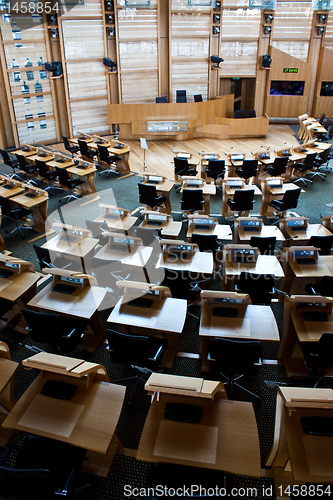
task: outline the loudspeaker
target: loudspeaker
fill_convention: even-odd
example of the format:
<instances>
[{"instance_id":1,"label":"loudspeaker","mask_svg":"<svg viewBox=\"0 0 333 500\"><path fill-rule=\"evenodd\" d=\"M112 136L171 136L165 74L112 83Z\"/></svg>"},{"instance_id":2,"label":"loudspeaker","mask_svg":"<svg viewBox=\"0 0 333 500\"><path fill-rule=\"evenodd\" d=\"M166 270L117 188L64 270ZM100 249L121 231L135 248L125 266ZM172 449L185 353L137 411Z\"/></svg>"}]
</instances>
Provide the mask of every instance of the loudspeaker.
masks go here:
<instances>
[{"instance_id":1,"label":"loudspeaker","mask_svg":"<svg viewBox=\"0 0 333 500\"><path fill-rule=\"evenodd\" d=\"M269 68L272 61L272 59L270 55L263 55L262 58L262 66L265 67Z\"/></svg>"},{"instance_id":2,"label":"loudspeaker","mask_svg":"<svg viewBox=\"0 0 333 500\"><path fill-rule=\"evenodd\" d=\"M62 74L62 63L60 61L56 61L52 63L53 67L53 76L61 76Z\"/></svg>"}]
</instances>

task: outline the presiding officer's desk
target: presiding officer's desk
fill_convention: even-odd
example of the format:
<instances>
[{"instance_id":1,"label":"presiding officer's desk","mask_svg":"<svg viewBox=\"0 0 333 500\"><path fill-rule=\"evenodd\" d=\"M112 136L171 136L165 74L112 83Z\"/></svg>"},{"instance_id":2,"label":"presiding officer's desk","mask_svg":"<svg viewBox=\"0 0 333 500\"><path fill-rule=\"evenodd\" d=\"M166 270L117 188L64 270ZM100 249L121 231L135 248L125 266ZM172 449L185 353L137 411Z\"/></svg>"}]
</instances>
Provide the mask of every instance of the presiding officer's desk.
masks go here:
<instances>
[{"instance_id":1,"label":"presiding officer's desk","mask_svg":"<svg viewBox=\"0 0 333 500\"><path fill-rule=\"evenodd\" d=\"M254 184L246 184L244 179L242 179L239 177L228 177L227 179L223 180L222 185L222 216L227 217L233 213L229 207L227 203L229 198L233 199L236 190L254 190L254 196L261 196L262 194L259 188ZM247 217L249 215L249 211L244 211L244 213Z\"/></svg>"},{"instance_id":2,"label":"presiding officer's desk","mask_svg":"<svg viewBox=\"0 0 333 500\"><path fill-rule=\"evenodd\" d=\"M160 208L161 213L165 211L168 213L172 210L171 206L170 197L170 191L174 185L174 181L169 181L166 177L155 173L144 171L142 174L144 178L142 182L149 185L155 185L158 196L163 195L166 199L165 204L165 208Z\"/></svg>"},{"instance_id":3,"label":"presiding officer's desk","mask_svg":"<svg viewBox=\"0 0 333 500\"><path fill-rule=\"evenodd\" d=\"M261 181L262 198L262 202L259 215L274 218L276 210L268 204L274 200L281 200L287 191L292 190L299 189L299 186L292 183L284 183L283 177L268 177Z\"/></svg>"},{"instance_id":4,"label":"presiding officer's desk","mask_svg":"<svg viewBox=\"0 0 333 500\"><path fill-rule=\"evenodd\" d=\"M141 438L136 459L153 462L163 462L219 470L234 474L260 476L260 456L258 432L252 403L226 400L214 400L206 397L200 390L203 380L187 377L187 387L177 387L177 376L175 382L167 382L174 386L174 393L161 393L159 398L154 398L149 410ZM182 421L176 421L165 418L166 403L190 404L203 408L199 423L190 423ZM187 395L191 387L193 396ZM198 391L193 385L193 381L197 385Z\"/></svg>"},{"instance_id":5,"label":"presiding officer's desk","mask_svg":"<svg viewBox=\"0 0 333 500\"><path fill-rule=\"evenodd\" d=\"M210 216L210 196L216 194L216 187L214 182L208 183L202 179L197 178L192 176L182 176L182 184L181 193L184 189L189 190L202 190L204 200L203 211L206 215ZM186 212L186 209L181 209L185 212Z\"/></svg>"},{"instance_id":6,"label":"presiding officer's desk","mask_svg":"<svg viewBox=\"0 0 333 500\"><path fill-rule=\"evenodd\" d=\"M179 240L164 239L160 240L161 249L161 253L156 264L156 268L164 268L176 271L194 273L200 275L209 275L213 273L213 256L211 252L200 252L198 245Z\"/></svg>"},{"instance_id":7,"label":"presiding officer's desk","mask_svg":"<svg viewBox=\"0 0 333 500\"><path fill-rule=\"evenodd\" d=\"M138 218L137 217L133 217L130 211L116 206L100 203L99 207L105 209L103 214L94 219L95 222L104 222L108 225L110 232L115 232L119 231L125 234L131 234L133 226L137 222Z\"/></svg>"},{"instance_id":8,"label":"presiding officer's desk","mask_svg":"<svg viewBox=\"0 0 333 500\"><path fill-rule=\"evenodd\" d=\"M282 497L281 493L289 485L307 483L319 483L323 492L327 486L327 483L332 483L333 477L333 471L332 436L311 434L306 432L303 428L301 418L306 417L324 417L333 418L333 393L331 389L292 387L278 387L274 437L273 445L266 466L273 467L277 493L280 498L288 498L287 494ZM305 497L321 498L319 489L317 496L313 490L311 495ZM285 468L293 474L285 472ZM281 492L281 484L285 485ZM298 490L302 490L299 485ZM330 492L332 495L332 485Z\"/></svg>"},{"instance_id":9,"label":"presiding officer's desk","mask_svg":"<svg viewBox=\"0 0 333 500\"><path fill-rule=\"evenodd\" d=\"M117 282L117 287L124 287L124 295L117 303L106 322L122 325L125 331L131 333L137 333L147 335L161 335L168 340L168 350L164 355L162 361L164 365L170 367L174 358L178 351L178 335L182 333L186 317L187 309L187 301L183 299L173 298L169 288L155 284L126 281ZM129 302L139 297L143 297L152 300L150 307L141 307Z\"/></svg>"},{"instance_id":10,"label":"presiding officer's desk","mask_svg":"<svg viewBox=\"0 0 333 500\"><path fill-rule=\"evenodd\" d=\"M279 332L273 312L270 306L256 305L251 305L251 300L248 294L243 294L227 291L217 291L203 290L201 293L201 313L199 334L200 344L200 354L203 364L203 370L208 369L208 362L207 357L209 349L209 343L213 338L218 337L247 340L272 341L280 341Z\"/></svg>"},{"instance_id":11,"label":"presiding officer's desk","mask_svg":"<svg viewBox=\"0 0 333 500\"><path fill-rule=\"evenodd\" d=\"M282 281L281 288L285 293L298 294L304 293L306 283L312 282L317 278L321 278L324 276L333 276L333 255L320 255L317 248L310 246L292 246L290 247L284 247L281 252L281 263L285 273L285 280Z\"/></svg>"},{"instance_id":12,"label":"presiding officer's desk","mask_svg":"<svg viewBox=\"0 0 333 500\"><path fill-rule=\"evenodd\" d=\"M302 359L301 368L305 369L303 356L296 342L305 343L317 342L323 333L333 333L333 316L332 309L333 299L316 295L292 295L285 297L284 306L284 333L279 352L279 359L287 360L286 358L294 358L296 364L298 363L297 359ZM316 320L316 313L326 313L328 321ZM304 313L310 314L311 320L303 318ZM287 361L293 364L293 359Z\"/></svg>"},{"instance_id":13,"label":"presiding officer's desk","mask_svg":"<svg viewBox=\"0 0 333 500\"><path fill-rule=\"evenodd\" d=\"M28 307L35 310L49 311L73 318L80 318L88 320L89 325L81 342L85 349L92 352L105 340L105 333L101 323L98 309L103 301L106 294L106 289L97 286L97 281L95 277L84 274L63 269L52 268L50 269L44 269L44 273L53 275L53 280L28 302ZM54 290L54 287L59 284L69 286L74 290L70 293Z\"/></svg>"},{"instance_id":14,"label":"presiding officer's desk","mask_svg":"<svg viewBox=\"0 0 333 500\"><path fill-rule=\"evenodd\" d=\"M286 239L286 246L297 245L307 245L309 241L312 236L331 236L332 234L324 225L320 224L310 224L309 222L310 218L299 216L297 217L286 217L280 220L279 226Z\"/></svg>"},{"instance_id":15,"label":"presiding officer's desk","mask_svg":"<svg viewBox=\"0 0 333 500\"><path fill-rule=\"evenodd\" d=\"M235 243L240 243L249 242L252 237L263 237L261 238L275 237L277 241L281 241L285 239L280 229L275 226L277 225L264 225L262 219L255 217L239 217L235 219L234 226L234 239Z\"/></svg>"},{"instance_id":16,"label":"presiding officer's desk","mask_svg":"<svg viewBox=\"0 0 333 500\"><path fill-rule=\"evenodd\" d=\"M182 221L173 221L172 215L168 214L163 214L155 212L157 211L142 210L140 214L144 216L144 221L138 226L143 228L150 229L153 231L161 230L161 234L164 239L169 237L176 238L181 231L182 227Z\"/></svg>"},{"instance_id":17,"label":"presiding officer's desk","mask_svg":"<svg viewBox=\"0 0 333 500\"><path fill-rule=\"evenodd\" d=\"M230 226L226 225L218 224L218 219L204 215L194 215L190 214L192 215L188 215L188 228L186 236L191 241L193 234L202 235L214 235L219 240L232 240L232 231Z\"/></svg>"},{"instance_id":18,"label":"presiding officer's desk","mask_svg":"<svg viewBox=\"0 0 333 500\"><path fill-rule=\"evenodd\" d=\"M84 271L90 267L90 260L93 255L95 247L98 243L98 239L92 238L92 233L86 229L73 226L69 224L64 224L55 222L51 225L58 230L60 229L60 233L55 236L41 246L51 252L56 252L67 258L70 261L77 261Z\"/></svg>"},{"instance_id":19,"label":"presiding officer's desk","mask_svg":"<svg viewBox=\"0 0 333 500\"><path fill-rule=\"evenodd\" d=\"M229 244L224 246L223 251L223 265L222 288L229 291L234 285L234 281L240 277L242 271L250 272L263 275L272 275L276 278L283 278L284 274L283 270L277 258L273 255L261 255L258 248L243 244Z\"/></svg>"},{"instance_id":20,"label":"presiding officer's desk","mask_svg":"<svg viewBox=\"0 0 333 500\"><path fill-rule=\"evenodd\" d=\"M20 398L3 423L3 427L34 434L64 442L88 450L89 461L87 465L87 470L94 473L100 473L101 465L107 467L106 474L120 443L119 439L115 434L125 395L126 387L109 383L108 375L104 366L79 359L56 355L42 352L22 361L24 368L30 368L41 369L40 373ZM48 380L69 383L77 387L76 391L70 400L54 398L41 393L44 385ZM93 452L89 458L89 451Z\"/></svg>"}]
</instances>

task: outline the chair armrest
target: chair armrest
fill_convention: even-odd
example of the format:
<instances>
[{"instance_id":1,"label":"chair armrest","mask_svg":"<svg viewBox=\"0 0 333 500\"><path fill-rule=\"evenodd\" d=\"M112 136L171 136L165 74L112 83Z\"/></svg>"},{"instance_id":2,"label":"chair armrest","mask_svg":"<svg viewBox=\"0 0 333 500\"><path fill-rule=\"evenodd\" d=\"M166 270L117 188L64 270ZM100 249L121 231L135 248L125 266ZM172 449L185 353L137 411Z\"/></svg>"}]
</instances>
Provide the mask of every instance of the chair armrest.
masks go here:
<instances>
[{"instance_id":1,"label":"chair armrest","mask_svg":"<svg viewBox=\"0 0 333 500\"><path fill-rule=\"evenodd\" d=\"M164 347L162 344L158 349L154 356L155 357L149 358L147 358L151 361L157 361L161 354L163 353Z\"/></svg>"}]
</instances>

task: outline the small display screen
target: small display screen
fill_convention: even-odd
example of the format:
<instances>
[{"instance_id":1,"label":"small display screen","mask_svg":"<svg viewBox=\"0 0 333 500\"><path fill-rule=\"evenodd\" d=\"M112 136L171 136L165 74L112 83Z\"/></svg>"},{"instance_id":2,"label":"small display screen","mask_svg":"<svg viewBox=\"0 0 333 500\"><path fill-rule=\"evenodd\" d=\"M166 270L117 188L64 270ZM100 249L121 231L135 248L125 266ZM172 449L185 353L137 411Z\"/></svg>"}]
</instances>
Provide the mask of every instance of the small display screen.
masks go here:
<instances>
[{"instance_id":1,"label":"small display screen","mask_svg":"<svg viewBox=\"0 0 333 500\"><path fill-rule=\"evenodd\" d=\"M210 225L214 225L215 221L212 219L206 219L194 218L193 220L192 218L192 223L195 224Z\"/></svg>"},{"instance_id":2,"label":"small display screen","mask_svg":"<svg viewBox=\"0 0 333 500\"><path fill-rule=\"evenodd\" d=\"M298 250L294 251L294 256L297 257L313 257L314 255L314 251L312 250Z\"/></svg>"},{"instance_id":3,"label":"small display screen","mask_svg":"<svg viewBox=\"0 0 333 500\"><path fill-rule=\"evenodd\" d=\"M260 221L258 220L254 220L256 221L240 221L240 226L243 227L259 227L260 225Z\"/></svg>"},{"instance_id":4,"label":"small display screen","mask_svg":"<svg viewBox=\"0 0 333 500\"><path fill-rule=\"evenodd\" d=\"M175 155L179 158L188 159L190 159L191 156L190 153L182 153L180 152Z\"/></svg>"},{"instance_id":5,"label":"small display screen","mask_svg":"<svg viewBox=\"0 0 333 500\"><path fill-rule=\"evenodd\" d=\"M244 159L244 155L242 154L231 154L230 157L231 161L242 161Z\"/></svg>"},{"instance_id":6,"label":"small display screen","mask_svg":"<svg viewBox=\"0 0 333 500\"><path fill-rule=\"evenodd\" d=\"M166 221L167 217L166 215L149 214L148 215L148 220L153 220Z\"/></svg>"},{"instance_id":7,"label":"small display screen","mask_svg":"<svg viewBox=\"0 0 333 500\"><path fill-rule=\"evenodd\" d=\"M109 213L116 215L118 215L123 216L124 214L124 210L115 209L111 209L110 208Z\"/></svg>"},{"instance_id":8,"label":"small display screen","mask_svg":"<svg viewBox=\"0 0 333 500\"><path fill-rule=\"evenodd\" d=\"M114 244L115 243L125 244L133 246L134 244L134 240L130 238L113 237Z\"/></svg>"},{"instance_id":9,"label":"small display screen","mask_svg":"<svg viewBox=\"0 0 333 500\"><path fill-rule=\"evenodd\" d=\"M5 265L7 268L18 269L19 269L20 265L18 264L7 262L6 261Z\"/></svg>"},{"instance_id":10,"label":"small display screen","mask_svg":"<svg viewBox=\"0 0 333 500\"><path fill-rule=\"evenodd\" d=\"M202 185L202 180L200 179L188 179L186 182L187 185L193 185L195 186Z\"/></svg>"},{"instance_id":11,"label":"small display screen","mask_svg":"<svg viewBox=\"0 0 333 500\"><path fill-rule=\"evenodd\" d=\"M287 227L292 227L290 228L297 226L304 226L305 224L305 220L296 220L294 221L287 221Z\"/></svg>"},{"instance_id":12,"label":"small display screen","mask_svg":"<svg viewBox=\"0 0 333 500\"><path fill-rule=\"evenodd\" d=\"M270 95L293 95L298 96L296 95L302 96L304 92L304 81L295 81L289 80L291 81L271 81L271 84Z\"/></svg>"},{"instance_id":13,"label":"small display screen","mask_svg":"<svg viewBox=\"0 0 333 500\"><path fill-rule=\"evenodd\" d=\"M77 284L83 284L83 278L79 278L71 277L62 276L60 279L60 281L64 282L68 283L66 282Z\"/></svg>"},{"instance_id":14,"label":"small display screen","mask_svg":"<svg viewBox=\"0 0 333 500\"><path fill-rule=\"evenodd\" d=\"M163 178L159 176L153 176L149 175L148 177L148 181L162 182L163 180Z\"/></svg>"},{"instance_id":15,"label":"small display screen","mask_svg":"<svg viewBox=\"0 0 333 500\"><path fill-rule=\"evenodd\" d=\"M230 187L242 187L242 181L240 180L227 180L227 185Z\"/></svg>"}]
</instances>

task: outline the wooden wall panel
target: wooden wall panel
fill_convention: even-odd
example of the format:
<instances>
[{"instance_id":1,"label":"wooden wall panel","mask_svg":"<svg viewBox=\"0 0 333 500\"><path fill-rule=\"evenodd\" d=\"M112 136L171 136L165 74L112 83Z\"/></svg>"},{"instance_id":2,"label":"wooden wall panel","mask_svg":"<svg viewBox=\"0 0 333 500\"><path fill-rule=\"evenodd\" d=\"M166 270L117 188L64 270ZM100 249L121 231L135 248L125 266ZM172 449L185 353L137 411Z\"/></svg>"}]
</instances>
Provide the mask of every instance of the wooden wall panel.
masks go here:
<instances>
[{"instance_id":1,"label":"wooden wall panel","mask_svg":"<svg viewBox=\"0 0 333 500\"><path fill-rule=\"evenodd\" d=\"M323 82L333 82L333 51L321 46L320 54L316 84L314 102L314 116L321 116L324 112L327 117L333 117L333 97L329 96L320 96L321 87Z\"/></svg>"},{"instance_id":2,"label":"wooden wall panel","mask_svg":"<svg viewBox=\"0 0 333 500\"><path fill-rule=\"evenodd\" d=\"M93 132L101 134L104 133L109 133L110 129L107 119L107 100L105 97L104 99L92 100L74 102L70 102L70 107L74 134L80 131L87 133Z\"/></svg>"},{"instance_id":3,"label":"wooden wall panel","mask_svg":"<svg viewBox=\"0 0 333 500\"><path fill-rule=\"evenodd\" d=\"M312 21L312 2L309 0L306 1L302 0L293 0L292 2L283 0L277 0L276 7L274 14L274 23L272 33L272 40L284 40L288 41L292 40L310 40Z\"/></svg>"},{"instance_id":4,"label":"wooden wall panel","mask_svg":"<svg viewBox=\"0 0 333 500\"><path fill-rule=\"evenodd\" d=\"M236 10L222 10L222 30L221 39L224 40L258 39L260 34L261 14L261 9L243 9L239 8Z\"/></svg>"},{"instance_id":5,"label":"wooden wall panel","mask_svg":"<svg viewBox=\"0 0 333 500\"><path fill-rule=\"evenodd\" d=\"M61 4L64 9L62 12L64 18L83 18L85 17L90 18L94 16L101 16L102 12L102 3L95 0L83 0L85 1L80 1L73 7L67 11L66 7L62 2Z\"/></svg>"},{"instance_id":6,"label":"wooden wall panel","mask_svg":"<svg viewBox=\"0 0 333 500\"><path fill-rule=\"evenodd\" d=\"M258 41L249 42L241 41L222 41L221 46L221 53L225 61L221 65L223 76L223 78L230 76L230 77L245 76L249 77L256 76L257 66Z\"/></svg>"}]
</instances>

